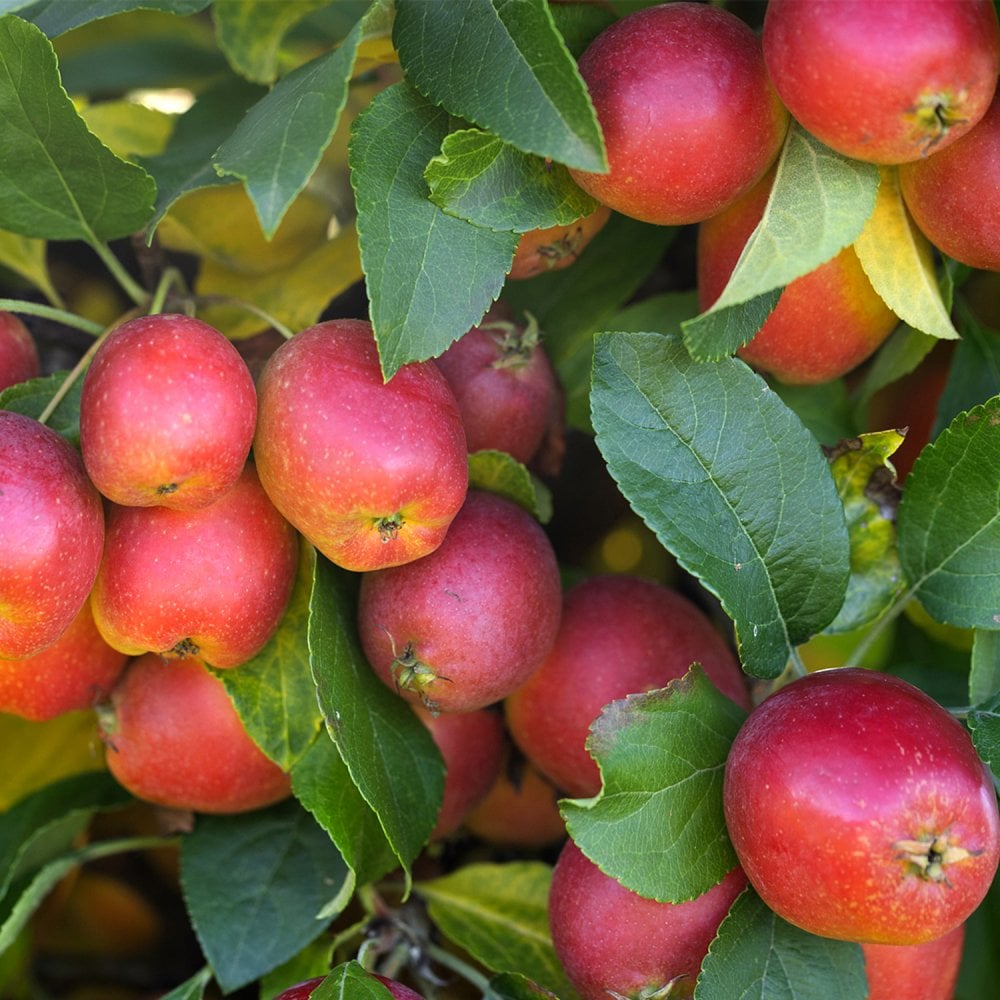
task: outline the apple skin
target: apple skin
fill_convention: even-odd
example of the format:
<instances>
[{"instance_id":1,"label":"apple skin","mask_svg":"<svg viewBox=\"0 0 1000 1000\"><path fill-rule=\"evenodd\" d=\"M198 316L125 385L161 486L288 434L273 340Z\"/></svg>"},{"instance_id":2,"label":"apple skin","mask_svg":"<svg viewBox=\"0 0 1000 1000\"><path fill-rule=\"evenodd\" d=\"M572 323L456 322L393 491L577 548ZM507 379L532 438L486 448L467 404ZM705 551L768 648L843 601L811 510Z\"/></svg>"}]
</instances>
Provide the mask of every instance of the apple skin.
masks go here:
<instances>
[{"instance_id":1,"label":"apple skin","mask_svg":"<svg viewBox=\"0 0 1000 1000\"><path fill-rule=\"evenodd\" d=\"M981 121L959 140L941 152L915 163L905 165L899 169L900 185L905 203L919 229L944 253L971 267L989 271L1000 271L1000 122L1000 91Z\"/></svg>"},{"instance_id":2,"label":"apple skin","mask_svg":"<svg viewBox=\"0 0 1000 1000\"><path fill-rule=\"evenodd\" d=\"M965 935L965 924L960 925L941 937L918 945L862 944L869 987L868 1000L953 1000L962 957Z\"/></svg>"},{"instance_id":3,"label":"apple skin","mask_svg":"<svg viewBox=\"0 0 1000 1000\"><path fill-rule=\"evenodd\" d=\"M511 500L472 489L440 548L416 562L362 575L357 616L360 640L366 656L379 679L409 701L441 712L468 712L500 701L524 681L550 651L558 629L561 606L560 574L552 545L536 520Z\"/></svg>"},{"instance_id":4,"label":"apple skin","mask_svg":"<svg viewBox=\"0 0 1000 1000\"><path fill-rule=\"evenodd\" d=\"M0 411L0 574L0 658L20 659L37 654L60 637L82 608L97 576L104 539L104 515L101 497L87 477L78 452L56 432L32 418L10 411Z\"/></svg>"},{"instance_id":5,"label":"apple skin","mask_svg":"<svg viewBox=\"0 0 1000 1000\"><path fill-rule=\"evenodd\" d=\"M646 222L665 225L691 224L712 216L752 187L778 156L790 118L767 76L759 41L752 29L735 15L718 7L675 1L629 13L598 34L577 62L604 136L610 172L603 174L570 169L576 184L600 202L621 213Z\"/></svg>"},{"instance_id":6,"label":"apple skin","mask_svg":"<svg viewBox=\"0 0 1000 1000\"><path fill-rule=\"evenodd\" d=\"M756 369L772 374L782 382L792 384L813 384L831 381L858 366L879 348L899 321L870 284L852 247L846 247L830 260L785 286L776 306L754 338L736 354ZM699 308L704 311L720 296L749 237L762 217L775 173L771 170L748 194L722 212L698 226L697 277Z\"/></svg>"},{"instance_id":7,"label":"apple skin","mask_svg":"<svg viewBox=\"0 0 1000 1000\"><path fill-rule=\"evenodd\" d=\"M315 977L290 987L275 997L274 1000L310 1000L315 989L323 982L326 977ZM424 1000L423 996L417 993L409 987L395 980L376 974L371 974L373 978L377 980L388 989L394 1000Z\"/></svg>"},{"instance_id":8,"label":"apple skin","mask_svg":"<svg viewBox=\"0 0 1000 1000\"><path fill-rule=\"evenodd\" d=\"M497 450L506 452L522 463L528 463L538 451L549 425L553 408L561 403L557 376L539 340L537 326L529 321L528 327L505 320L489 320L467 331L435 361L455 394L465 430L468 451Z\"/></svg>"},{"instance_id":9,"label":"apple skin","mask_svg":"<svg viewBox=\"0 0 1000 1000\"><path fill-rule=\"evenodd\" d=\"M280 346L269 359L258 380L259 411L254 453L262 483L281 513L332 562L352 571L367 571L409 562L436 550L464 500L468 485L467 445L458 406L446 381L433 362L415 362L402 366L388 382L383 381L375 339L368 321L342 319L323 322L304 330Z\"/></svg>"},{"instance_id":10,"label":"apple skin","mask_svg":"<svg viewBox=\"0 0 1000 1000\"><path fill-rule=\"evenodd\" d=\"M820 141L848 157L883 164L899 164L937 155L967 132L982 118L994 93L1000 61L1000 33L992 0L922 0L918 4L905 0L770 0L766 9L762 34L763 51L769 75L792 116Z\"/></svg>"},{"instance_id":11,"label":"apple skin","mask_svg":"<svg viewBox=\"0 0 1000 1000\"><path fill-rule=\"evenodd\" d=\"M38 376L41 371L40 359L36 345L27 328L17 316L10 312L0 311L0 391L8 387Z\"/></svg>"},{"instance_id":12,"label":"apple skin","mask_svg":"<svg viewBox=\"0 0 1000 1000\"><path fill-rule=\"evenodd\" d=\"M12 660L0 659L0 711L33 721L45 721L71 711L89 708L106 697L125 666L128 657L107 644L97 629L88 599L68 627L56 641L32 656Z\"/></svg>"},{"instance_id":13,"label":"apple skin","mask_svg":"<svg viewBox=\"0 0 1000 1000\"><path fill-rule=\"evenodd\" d=\"M106 763L114 778L137 798L170 808L220 814L237 813L259 808L287 798L291 790L289 775L264 755L247 733L220 679L209 671L201 660L191 657L167 659L151 652L132 660L115 686L109 702L97 710L102 736L107 748Z\"/></svg>"},{"instance_id":14,"label":"apple skin","mask_svg":"<svg viewBox=\"0 0 1000 1000\"><path fill-rule=\"evenodd\" d=\"M80 407L80 445L87 472L102 494L117 504L132 506L162 506L180 510L203 508L223 495L239 478L248 457L256 422L256 393L250 370L232 343L215 328L199 320L181 314L160 314L133 318L112 331L98 348L83 380Z\"/></svg>"},{"instance_id":15,"label":"apple skin","mask_svg":"<svg viewBox=\"0 0 1000 1000\"><path fill-rule=\"evenodd\" d=\"M291 594L298 560L298 538L293 528L278 513L260 485L252 463L247 464L238 482L211 506L187 512L160 507L108 506L105 551L93 590L94 617L107 643L132 656L150 651L168 655L198 655L217 668L235 667L255 656L278 627Z\"/></svg>"},{"instance_id":16,"label":"apple skin","mask_svg":"<svg viewBox=\"0 0 1000 1000\"><path fill-rule=\"evenodd\" d=\"M710 679L724 694L749 710L750 700L744 676L734 655L707 617L684 596L654 581L638 577L614 574L593 576L575 585L565 595L559 632L552 650L535 672L504 701L508 731L525 756L560 789L572 797L595 796L601 787L600 770L585 748L590 726L606 704L629 694L657 689L684 675L693 662L701 663Z\"/></svg>"},{"instance_id":17,"label":"apple skin","mask_svg":"<svg viewBox=\"0 0 1000 1000\"><path fill-rule=\"evenodd\" d=\"M519 240L508 276L510 280L524 280L550 271L561 270L571 266L587 246L610 219L611 209L601 204L597 209L569 224L531 230L524 233Z\"/></svg>"},{"instance_id":18,"label":"apple skin","mask_svg":"<svg viewBox=\"0 0 1000 1000\"><path fill-rule=\"evenodd\" d=\"M808 932L842 940L900 945L921 943L944 935L963 922L985 896L995 874L1000 853L1000 822L992 780L963 726L923 692L899 678L861 668L840 668L809 674L778 690L755 709L736 736L727 761L723 791L726 822L740 863L760 896L779 916Z\"/></svg>"},{"instance_id":19,"label":"apple skin","mask_svg":"<svg viewBox=\"0 0 1000 1000\"><path fill-rule=\"evenodd\" d=\"M702 962L723 918L746 884L745 875L736 867L703 895L682 903L660 902L637 895L600 870L572 840L566 840L553 870L548 899L550 929L555 950L568 978L583 1000L608 1000L609 996L635 997L649 995L677 979L669 997L690 997Z\"/></svg>"}]
</instances>

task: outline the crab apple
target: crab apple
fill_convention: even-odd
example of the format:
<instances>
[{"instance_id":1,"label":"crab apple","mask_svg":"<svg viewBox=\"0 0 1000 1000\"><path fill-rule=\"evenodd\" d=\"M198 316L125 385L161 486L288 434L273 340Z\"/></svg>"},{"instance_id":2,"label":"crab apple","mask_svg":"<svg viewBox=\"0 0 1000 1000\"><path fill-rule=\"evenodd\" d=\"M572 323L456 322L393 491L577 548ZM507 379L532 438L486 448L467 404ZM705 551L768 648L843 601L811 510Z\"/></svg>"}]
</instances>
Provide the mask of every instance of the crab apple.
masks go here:
<instances>
[{"instance_id":1,"label":"crab apple","mask_svg":"<svg viewBox=\"0 0 1000 1000\"><path fill-rule=\"evenodd\" d=\"M499 319L490 319L468 330L435 361L455 394L465 431L469 452L492 449L506 452L522 463L528 463L538 450L549 425L552 409L561 402L557 379L551 363L540 342L538 327L532 316L525 325Z\"/></svg>"},{"instance_id":2,"label":"crab apple","mask_svg":"<svg viewBox=\"0 0 1000 1000\"><path fill-rule=\"evenodd\" d=\"M361 645L375 673L410 702L421 702L433 711L468 712L499 701L525 681L551 649L558 628L561 606L560 576L553 547L538 522L516 503L493 494L472 489L440 548L429 555L409 564L362 574L357 615Z\"/></svg>"},{"instance_id":3,"label":"crab apple","mask_svg":"<svg viewBox=\"0 0 1000 1000\"><path fill-rule=\"evenodd\" d=\"M383 380L373 329L368 321L341 319L318 323L283 343L269 359L258 380L259 411L254 453L262 483L279 510L331 561L348 570L367 571L408 562L436 549L463 502L468 486L467 445L458 406L446 380L432 361L404 364L387 382Z\"/></svg>"},{"instance_id":4,"label":"crab apple","mask_svg":"<svg viewBox=\"0 0 1000 1000\"><path fill-rule=\"evenodd\" d=\"M22 321L14 314L0 310L0 390L38 376L41 370L40 360L36 344Z\"/></svg>"},{"instance_id":5,"label":"crab apple","mask_svg":"<svg viewBox=\"0 0 1000 1000\"><path fill-rule=\"evenodd\" d=\"M326 977L315 977L288 988L275 997L274 1000L310 1000L315 989L323 982ZM394 1000L424 1000L424 998L409 987L397 981L384 976L372 973L371 977L386 987Z\"/></svg>"},{"instance_id":6,"label":"crab apple","mask_svg":"<svg viewBox=\"0 0 1000 1000\"><path fill-rule=\"evenodd\" d=\"M481 801L499 776L504 751L504 729L501 713L485 708L463 713L433 713L417 704L412 709L431 734L444 760L446 770L443 798L435 826L430 835L431 840L443 839L459 829L471 809Z\"/></svg>"},{"instance_id":7,"label":"crab apple","mask_svg":"<svg viewBox=\"0 0 1000 1000\"><path fill-rule=\"evenodd\" d=\"M767 69L779 95L795 119L822 142L848 157L883 164L897 164L917 160L946 148L980 121L993 96L1000 64L1000 35L992 0L827 0L768 0L761 38Z\"/></svg>"},{"instance_id":8,"label":"crab apple","mask_svg":"<svg viewBox=\"0 0 1000 1000\"><path fill-rule=\"evenodd\" d=\"M80 403L80 446L89 476L103 495L117 504L132 506L162 506L184 511L205 507L223 495L239 479L248 456L256 422L256 393L250 370L233 344L216 327L182 314L159 314L133 318L112 331L98 348L84 378Z\"/></svg>"},{"instance_id":9,"label":"crab apple","mask_svg":"<svg viewBox=\"0 0 1000 1000\"><path fill-rule=\"evenodd\" d=\"M59 434L35 420L15 412L0 410L0 627L0 658L19 659L36 654L59 638L79 613L94 583L100 562L104 537L104 514L100 495L87 477L78 452Z\"/></svg>"},{"instance_id":10,"label":"crab apple","mask_svg":"<svg viewBox=\"0 0 1000 1000\"><path fill-rule=\"evenodd\" d=\"M965 925L961 924L943 936L924 943L911 945L862 944L869 991L867 1000L953 1000L961 962L965 935Z\"/></svg>"},{"instance_id":11,"label":"crab apple","mask_svg":"<svg viewBox=\"0 0 1000 1000\"><path fill-rule=\"evenodd\" d=\"M117 781L139 799L167 807L206 813L239 813L272 804L290 795L290 777L264 754L249 736L221 680L208 669L203 661L193 657L167 658L149 652L131 661L112 691L108 702L97 708L102 737L107 747L106 764Z\"/></svg>"},{"instance_id":12,"label":"crab apple","mask_svg":"<svg viewBox=\"0 0 1000 1000\"><path fill-rule=\"evenodd\" d=\"M675 1L629 13L599 33L579 59L579 71L587 87L604 137L609 171L603 174L572 169L571 176L584 191L618 212L649 223L672 225L698 222L713 215L751 188L776 158L788 127L788 115L767 75L759 41L751 28L734 14L715 6Z\"/></svg>"},{"instance_id":13,"label":"crab apple","mask_svg":"<svg viewBox=\"0 0 1000 1000\"><path fill-rule=\"evenodd\" d=\"M89 598L70 624L57 640L32 656L10 660L0 659L0 711L34 721L45 721L67 712L89 708L107 695L125 666L128 657L107 644L96 628Z\"/></svg>"},{"instance_id":14,"label":"crab apple","mask_svg":"<svg viewBox=\"0 0 1000 1000\"><path fill-rule=\"evenodd\" d=\"M103 636L112 646L132 656L150 651L168 655L197 655L218 668L235 667L256 655L278 627L291 594L298 560L298 536L278 512L261 487L252 463L248 462L238 482L209 507L186 511L157 507L127 507L109 504L104 554L93 590L94 617Z\"/></svg>"},{"instance_id":15,"label":"crab apple","mask_svg":"<svg viewBox=\"0 0 1000 1000\"><path fill-rule=\"evenodd\" d=\"M596 209L571 223L527 231L521 237L517 245L508 277L513 280L523 280L551 271L563 269L573 264L586 247L607 223L612 212L606 205L599 205Z\"/></svg>"},{"instance_id":16,"label":"crab apple","mask_svg":"<svg viewBox=\"0 0 1000 1000\"><path fill-rule=\"evenodd\" d=\"M965 920L989 890L1000 855L1000 821L992 779L973 745L967 730L933 699L900 678L859 668L838 668L807 675L778 690L753 710L734 741L726 765L723 794L726 823L741 865L764 901L782 918L813 934L845 940L901 945L921 943L946 934Z\"/></svg>"},{"instance_id":17,"label":"crab apple","mask_svg":"<svg viewBox=\"0 0 1000 1000\"><path fill-rule=\"evenodd\" d=\"M640 896L600 870L571 839L566 841L554 866L548 899L548 916L553 946L566 974L583 1000L608 1000L609 996L651 997L672 984L669 997L690 997L702 962L723 918L747 882L739 868L732 869L722 880L698 898L678 903L662 902Z\"/></svg>"},{"instance_id":18,"label":"crab apple","mask_svg":"<svg viewBox=\"0 0 1000 1000\"><path fill-rule=\"evenodd\" d=\"M984 116L974 128L947 149L924 160L902 166L899 171L900 185L906 206L920 230L944 253L971 267L989 271L1000 271L1000 90Z\"/></svg>"},{"instance_id":19,"label":"crab apple","mask_svg":"<svg viewBox=\"0 0 1000 1000\"><path fill-rule=\"evenodd\" d=\"M627 695L657 689L682 676L696 660L720 691L747 709L750 703L746 683L736 657L709 619L685 596L652 580L628 575L603 574L584 579L565 594L559 631L551 651L538 668L504 701L508 732L527 758L564 792L575 797L594 796L601 788L599 768L585 748L590 726L606 704Z\"/></svg>"},{"instance_id":20,"label":"crab apple","mask_svg":"<svg viewBox=\"0 0 1000 1000\"><path fill-rule=\"evenodd\" d=\"M898 319L872 287L853 248L848 246L828 261L786 285L776 305L757 334L736 353L750 365L786 383L811 384L827 382L852 370L874 353L897 325ZM752 190L728 208L699 226L697 241L697 277L699 306L704 311L721 295L745 245L764 212L775 174L771 170Z\"/></svg>"}]
</instances>

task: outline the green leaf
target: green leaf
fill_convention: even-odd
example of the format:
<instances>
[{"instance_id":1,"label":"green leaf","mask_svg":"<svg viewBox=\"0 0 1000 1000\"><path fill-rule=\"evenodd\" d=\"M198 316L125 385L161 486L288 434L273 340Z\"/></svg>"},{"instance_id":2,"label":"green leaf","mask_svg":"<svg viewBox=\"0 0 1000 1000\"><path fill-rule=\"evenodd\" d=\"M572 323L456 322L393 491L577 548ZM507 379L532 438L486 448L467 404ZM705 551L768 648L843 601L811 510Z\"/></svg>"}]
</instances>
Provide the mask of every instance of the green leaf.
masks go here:
<instances>
[{"instance_id":1,"label":"green leaf","mask_svg":"<svg viewBox=\"0 0 1000 1000\"><path fill-rule=\"evenodd\" d=\"M602 333L596 339L592 397L593 421L600 450L621 491L669 551L716 596L735 623L742 663L754 676L775 677L784 669L791 649L830 623L842 605L850 570L849 540L843 510L828 466L814 438L757 375L736 358L711 364L692 361L678 340L649 333Z\"/></svg>"},{"instance_id":2,"label":"green leaf","mask_svg":"<svg viewBox=\"0 0 1000 1000\"><path fill-rule=\"evenodd\" d=\"M602 137L586 88L545 3L538 0L451 0L447 3L428 3L423 0L398 0L393 36L404 72L413 85L434 103L497 135L521 150L574 167L599 172L607 169Z\"/></svg>"},{"instance_id":3,"label":"green leaf","mask_svg":"<svg viewBox=\"0 0 1000 1000\"><path fill-rule=\"evenodd\" d=\"M326 560L319 558L311 604L308 637L313 672L326 725L355 785L378 819L389 843L409 879L410 864L421 850L435 824L443 793L444 764L432 737L406 702L382 683L365 659L356 635L356 576L339 570Z\"/></svg>"},{"instance_id":4,"label":"green leaf","mask_svg":"<svg viewBox=\"0 0 1000 1000\"><path fill-rule=\"evenodd\" d=\"M404 82L379 93L353 123L349 159L358 212L357 227L370 305L370 316L379 345L383 373L387 379L406 362L436 357L480 319L501 290L519 237L513 233L495 233L445 214L429 200L422 170L437 153L449 129L448 114L431 106Z\"/></svg>"},{"instance_id":5,"label":"green leaf","mask_svg":"<svg viewBox=\"0 0 1000 1000\"><path fill-rule=\"evenodd\" d=\"M653 331L661 334L679 337L681 333L681 323L697 314L697 292L693 290L679 292L671 292L650 296L628 305L613 316L607 325L610 329L633 332Z\"/></svg>"},{"instance_id":6,"label":"green leaf","mask_svg":"<svg viewBox=\"0 0 1000 1000\"><path fill-rule=\"evenodd\" d=\"M900 495L889 460L903 440L903 435L895 429L864 434L843 441L829 453L831 468L845 512L851 547L851 574L843 606L827 632L845 632L859 628L875 620L890 606L904 586L896 547L895 514Z\"/></svg>"},{"instance_id":7,"label":"green leaf","mask_svg":"<svg viewBox=\"0 0 1000 1000\"><path fill-rule=\"evenodd\" d=\"M572 55L578 59L596 36L612 24L618 17L609 5L592 3L556 3L549 6L556 27ZM649 0L651 4L660 0Z\"/></svg>"},{"instance_id":8,"label":"green leaf","mask_svg":"<svg viewBox=\"0 0 1000 1000\"><path fill-rule=\"evenodd\" d=\"M571 838L600 869L640 895L662 901L680 902L695 898L713 887L738 863L727 832L722 804L722 783L728 751L747 713L717 690L697 664L683 677L656 691L633 695L607 704L592 725L587 748L602 770L603 788L595 798L563 801L561 808Z\"/></svg>"},{"instance_id":9,"label":"green leaf","mask_svg":"<svg viewBox=\"0 0 1000 1000\"><path fill-rule=\"evenodd\" d=\"M533 982L523 975L515 973L503 973L492 978L489 983L490 989L498 1000L560 1000L556 995Z\"/></svg>"},{"instance_id":10,"label":"green leaf","mask_svg":"<svg viewBox=\"0 0 1000 1000\"><path fill-rule=\"evenodd\" d=\"M38 419L66 379L68 373L60 371L20 383L0 391L0 409L10 410ZM79 413L83 378L76 380L46 422L49 427L64 437L75 446L79 446Z\"/></svg>"},{"instance_id":11,"label":"green leaf","mask_svg":"<svg viewBox=\"0 0 1000 1000\"><path fill-rule=\"evenodd\" d=\"M430 189L431 200L449 214L493 230L522 232L568 224L598 209L598 202L577 186L563 165L547 163L543 158L524 153L494 135L475 129L468 129L450 133L443 142L441 153L430 161L424 175Z\"/></svg>"},{"instance_id":12,"label":"green leaf","mask_svg":"<svg viewBox=\"0 0 1000 1000\"><path fill-rule=\"evenodd\" d=\"M980 756L996 777L1000 779L1000 693L995 695L969 712L968 723L974 744Z\"/></svg>"},{"instance_id":13,"label":"green leaf","mask_svg":"<svg viewBox=\"0 0 1000 1000\"><path fill-rule=\"evenodd\" d=\"M291 956L319 936L345 903L353 889L353 879L331 839L295 801L290 799L269 808L236 815L199 815L193 832L183 838L180 855L182 888L191 921L201 946L224 993L250 983Z\"/></svg>"},{"instance_id":14,"label":"green leaf","mask_svg":"<svg viewBox=\"0 0 1000 1000\"><path fill-rule=\"evenodd\" d=\"M161 1000L202 1000L205 988L212 979L212 970L206 965L183 983L161 997Z\"/></svg>"},{"instance_id":15,"label":"green leaf","mask_svg":"<svg viewBox=\"0 0 1000 1000\"><path fill-rule=\"evenodd\" d=\"M387 988L370 974L355 960L350 960L335 968L311 993L310 1000L391 1000L391 994Z\"/></svg>"},{"instance_id":16,"label":"green leaf","mask_svg":"<svg viewBox=\"0 0 1000 1000\"><path fill-rule=\"evenodd\" d=\"M212 158L219 174L239 177L244 183L254 205L263 231L269 238L273 236L290 205L312 176L337 127L348 96L348 89L359 47L364 40L389 32L392 10L387 0L380 0L373 4L336 49L305 64L283 78L253 106Z\"/></svg>"},{"instance_id":17,"label":"green leaf","mask_svg":"<svg viewBox=\"0 0 1000 1000\"><path fill-rule=\"evenodd\" d=\"M931 445L927 445L913 466L898 510L897 527L900 559L910 589L934 620L963 628L1000 629L1000 476L1000 395L956 417Z\"/></svg>"},{"instance_id":18,"label":"green leaf","mask_svg":"<svg viewBox=\"0 0 1000 1000\"><path fill-rule=\"evenodd\" d=\"M748 889L739 897L722 923L703 963L694 994L695 1000L718 1000L723 997L762 1000L863 1000L867 995L867 983L862 950L858 944L817 937L788 924L766 907L755 893Z\"/></svg>"},{"instance_id":19,"label":"green leaf","mask_svg":"<svg viewBox=\"0 0 1000 1000\"><path fill-rule=\"evenodd\" d=\"M990 632L978 630L974 632L969 683L969 699L971 704L977 705L1000 693L1000 632L994 631Z\"/></svg>"},{"instance_id":20,"label":"green leaf","mask_svg":"<svg viewBox=\"0 0 1000 1000\"><path fill-rule=\"evenodd\" d=\"M841 379L835 379L828 382L810 385L788 385L776 381L771 383L771 388L798 417L820 443L832 446L843 438L854 436L858 430L853 414L851 402L845 382Z\"/></svg>"},{"instance_id":21,"label":"green leaf","mask_svg":"<svg viewBox=\"0 0 1000 1000\"><path fill-rule=\"evenodd\" d=\"M50 303L60 304L59 295L52 283L47 264L47 244L43 241L0 230L0 265L19 275L45 294Z\"/></svg>"},{"instance_id":22,"label":"green leaf","mask_svg":"<svg viewBox=\"0 0 1000 1000\"><path fill-rule=\"evenodd\" d=\"M855 241L875 207L879 173L876 166L844 157L821 144L793 121L781 153L765 212L751 235L723 292L707 312L684 325L684 337L691 354L701 360L714 360L729 355L748 340L747 333L763 312L763 317L749 336L757 331L776 300L772 294L800 276L807 274ZM733 320L714 316L742 304L749 312L745 318L737 311Z\"/></svg>"},{"instance_id":23,"label":"green leaf","mask_svg":"<svg viewBox=\"0 0 1000 1000\"><path fill-rule=\"evenodd\" d=\"M932 432L932 440L959 413L1000 394L1000 333L981 326L963 304L960 308L962 338L956 346L947 382L938 403L937 414Z\"/></svg>"},{"instance_id":24,"label":"green leaf","mask_svg":"<svg viewBox=\"0 0 1000 1000\"><path fill-rule=\"evenodd\" d=\"M37 27L12 15L0 16L0 119L4 124L4 140L0 147L0 227L30 237L58 240L84 240L92 244L129 234L142 228L150 216L156 189L152 178L141 168L118 158L88 130L61 84L55 53L51 43Z\"/></svg>"},{"instance_id":25,"label":"green leaf","mask_svg":"<svg viewBox=\"0 0 1000 1000\"><path fill-rule=\"evenodd\" d=\"M565 1000L576 995L568 983L553 949L548 925L547 902L551 873L549 866L539 861L515 861L503 863L470 863L441 878L417 883L414 890L426 901L430 916L443 934L493 972L521 972Z\"/></svg>"},{"instance_id":26,"label":"green leaf","mask_svg":"<svg viewBox=\"0 0 1000 1000\"><path fill-rule=\"evenodd\" d=\"M863 424L865 409L876 392L914 370L938 342L935 338L904 325L897 328L878 351L855 392L856 413Z\"/></svg>"},{"instance_id":27,"label":"green leaf","mask_svg":"<svg viewBox=\"0 0 1000 1000\"><path fill-rule=\"evenodd\" d=\"M260 652L237 670L214 670L222 681L249 735L267 756L286 771L303 755L314 740L322 724L322 716L310 670L306 632L315 565L315 550L304 541L300 546L299 566L295 585L285 614L276 632Z\"/></svg>"},{"instance_id":28,"label":"green leaf","mask_svg":"<svg viewBox=\"0 0 1000 1000\"><path fill-rule=\"evenodd\" d=\"M542 523L547 523L552 514L552 501L550 492L544 484L533 476L527 468L507 453L495 450L482 450L469 455L469 488L484 490L500 495L517 503Z\"/></svg>"},{"instance_id":29,"label":"green leaf","mask_svg":"<svg viewBox=\"0 0 1000 1000\"><path fill-rule=\"evenodd\" d=\"M153 10L185 16L199 12L207 8L213 0L71 0L15 0L2 5L4 10L10 12L17 11L20 17L32 22L51 39L81 25L133 10Z\"/></svg>"}]
</instances>

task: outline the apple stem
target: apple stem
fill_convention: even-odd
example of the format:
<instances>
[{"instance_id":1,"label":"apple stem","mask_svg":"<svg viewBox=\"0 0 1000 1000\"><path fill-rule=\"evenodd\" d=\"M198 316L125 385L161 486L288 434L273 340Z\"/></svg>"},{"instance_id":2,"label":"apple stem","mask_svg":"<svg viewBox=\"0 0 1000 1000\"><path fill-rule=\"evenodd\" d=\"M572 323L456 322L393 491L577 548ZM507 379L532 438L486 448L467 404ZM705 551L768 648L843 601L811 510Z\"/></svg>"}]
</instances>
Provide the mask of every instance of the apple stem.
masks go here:
<instances>
[{"instance_id":1,"label":"apple stem","mask_svg":"<svg viewBox=\"0 0 1000 1000\"><path fill-rule=\"evenodd\" d=\"M68 374L47 404L38 418L39 423L45 424L55 411L81 374L85 371L93 357L110 332L114 329L116 324L113 324L107 328L102 330L88 349Z\"/></svg>"},{"instance_id":2,"label":"apple stem","mask_svg":"<svg viewBox=\"0 0 1000 1000\"><path fill-rule=\"evenodd\" d=\"M35 315L72 327L93 335L100 335L104 329L102 325L62 309L38 303L16 299L0 298L0 310L16 313Z\"/></svg>"},{"instance_id":3,"label":"apple stem","mask_svg":"<svg viewBox=\"0 0 1000 1000\"><path fill-rule=\"evenodd\" d=\"M96 240L89 241L92 248L101 259L105 266L128 296L136 304L142 306L147 302L149 297L146 291L128 272L107 244Z\"/></svg>"},{"instance_id":4,"label":"apple stem","mask_svg":"<svg viewBox=\"0 0 1000 1000\"><path fill-rule=\"evenodd\" d=\"M180 271L174 267L169 267L162 273L148 309L148 315L156 315L162 312L168 295L172 287L176 287L183 292L185 288L184 280Z\"/></svg>"},{"instance_id":5,"label":"apple stem","mask_svg":"<svg viewBox=\"0 0 1000 1000\"><path fill-rule=\"evenodd\" d=\"M194 297L195 303L199 305L226 305L241 309L260 318L286 339L291 339L296 333L271 314L249 302L225 295L199 295Z\"/></svg>"},{"instance_id":6,"label":"apple stem","mask_svg":"<svg viewBox=\"0 0 1000 1000\"><path fill-rule=\"evenodd\" d=\"M430 958L461 976L476 988L482 991L483 1000L502 1000L499 994L492 989L486 976L455 955L433 942L428 942L425 946L426 953Z\"/></svg>"},{"instance_id":7,"label":"apple stem","mask_svg":"<svg viewBox=\"0 0 1000 1000\"><path fill-rule=\"evenodd\" d=\"M859 665L869 650L879 638L881 634L903 611L906 605L916 592L916 585L899 597L896 601L871 628L855 647L844 663L844 667L854 667Z\"/></svg>"}]
</instances>

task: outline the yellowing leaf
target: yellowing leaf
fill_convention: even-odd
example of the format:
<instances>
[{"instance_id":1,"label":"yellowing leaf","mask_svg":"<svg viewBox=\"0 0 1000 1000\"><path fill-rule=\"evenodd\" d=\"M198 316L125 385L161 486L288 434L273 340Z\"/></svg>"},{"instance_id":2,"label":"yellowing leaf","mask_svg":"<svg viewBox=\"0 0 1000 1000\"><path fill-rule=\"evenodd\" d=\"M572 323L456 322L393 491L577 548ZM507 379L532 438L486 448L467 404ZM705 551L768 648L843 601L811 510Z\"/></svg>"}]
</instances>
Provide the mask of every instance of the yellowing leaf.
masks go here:
<instances>
[{"instance_id":1,"label":"yellowing leaf","mask_svg":"<svg viewBox=\"0 0 1000 1000\"><path fill-rule=\"evenodd\" d=\"M363 39L358 48L352 76L356 78L387 64L398 63L398 54L393 46L390 34L385 34Z\"/></svg>"},{"instance_id":2,"label":"yellowing leaf","mask_svg":"<svg viewBox=\"0 0 1000 1000\"><path fill-rule=\"evenodd\" d=\"M896 170L882 168L875 209L853 246L863 269L875 289L893 312L913 328L938 338L957 339L959 335L952 324L935 276L931 244L910 221L902 199Z\"/></svg>"},{"instance_id":3,"label":"yellowing leaf","mask_svg":"<svg viewBox=\"0 0 1000 1000\"><path fill-rule=\"evenodd\" d=\"M174 116L126 100L117 100L90 105L80 109L80 113L90 130L117 155L127 158L155 156L162 153L171 134L175 123Z\"/></svg>"},{"instance_id":4,"label":"yellowing leaf","mask_svg":"<svg viewBox=\"0 0 1000 1000\"><path fill-rule=\"evenodd\" d=\"M4 230L0 230L0 264L22 277L44 293L50 302L58 306L62 304L59 295L51 282L46 261L46 241L27 237Z\"/></svg>"}]
</instances>

